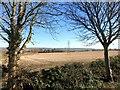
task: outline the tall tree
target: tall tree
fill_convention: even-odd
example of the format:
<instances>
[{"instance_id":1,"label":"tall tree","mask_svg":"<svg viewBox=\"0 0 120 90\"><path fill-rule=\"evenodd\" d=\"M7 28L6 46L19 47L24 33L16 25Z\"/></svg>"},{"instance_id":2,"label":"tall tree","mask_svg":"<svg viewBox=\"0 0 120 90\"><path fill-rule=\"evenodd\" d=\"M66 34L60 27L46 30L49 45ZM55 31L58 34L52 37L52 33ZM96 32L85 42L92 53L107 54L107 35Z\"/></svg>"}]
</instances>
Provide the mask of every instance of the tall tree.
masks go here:
<instances>
[{"instance_id":1,"label":"tall tree","mask_svg":"<svg viewBox=\"0 0 120 90\"><path fill-rule=\"evenodd\" d=\"M8 45L7 51L8 49L7 55L8 53L8 78L7 87L11 90L13 90L16 86L16 84L15 79L17 78L18 62L19 58L20 60L20 56L22 52L26 46L26 44L30 42L32 35L34 27L39 27L49 29L51 33L52 32L51 29L54 25L55 23L53 22L57 21L53 16L57 16L61 14L62 13L58 13L53 10L52 6L50 6L50 3L38 2L35 3L31 2L18 2L15 0L12 2L2 2L0 3L0 7L2 8L0 12L0 37L7 42L9 46ZM24 34L26 31L28 34L26 37ZM51 16L52 17L54 18L52 20Z\"/></svg>"},{"instance_id":2,"label":"tall tree","mask_svg":"<svg viewBox=\"0 0 120 90\"><path fill-rule=\"evenodd\" d=\"M66 10L65 14L67 18L68 22L70 22L71 26L72 26L72 30L78 30L79 36L80 39L86 41L90 42L93 41L92 43L95 43L100 42L102 45L104 49L104 55L105 65L107 80L111 81L112 79L113 81L112 72L110 68L110 63L108 55L108 48L111 43L115 40L116 40L119 34L120 30L120 22L119 24L120 17L119 12L120 14L120 2L69 2L64 4L66 8Z\"/></svg>"}]
</instances>

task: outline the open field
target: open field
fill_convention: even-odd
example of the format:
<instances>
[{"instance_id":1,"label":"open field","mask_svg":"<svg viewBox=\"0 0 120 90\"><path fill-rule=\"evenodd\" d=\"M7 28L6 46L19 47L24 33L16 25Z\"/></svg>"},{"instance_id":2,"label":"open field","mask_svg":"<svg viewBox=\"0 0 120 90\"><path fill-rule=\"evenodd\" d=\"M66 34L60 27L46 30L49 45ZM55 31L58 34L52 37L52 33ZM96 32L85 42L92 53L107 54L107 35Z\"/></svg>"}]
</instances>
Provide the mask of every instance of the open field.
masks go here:
<instances>
[{"instance_id":1,"label":"open field","mask_svg":"<svg viewBox=\"0 0 120 90\"><path fill-rule=\"evenodd\" d=\"M21 60L19 62L20 66L21 66L28 69L28 68L32 70L40 70L44 68L48 68L53 67L58 65L58 66L69 63L78 62L82 62L84 63L93 61L97 59L102 58L104 57L103 52L104 51L83 51L81 52L72 52L66 53L68 52L54 53L35 53L23 55L21 56ZM118 51L109 51L109 56L113 56L118 55Z\"/></svg>"}]
</instances>

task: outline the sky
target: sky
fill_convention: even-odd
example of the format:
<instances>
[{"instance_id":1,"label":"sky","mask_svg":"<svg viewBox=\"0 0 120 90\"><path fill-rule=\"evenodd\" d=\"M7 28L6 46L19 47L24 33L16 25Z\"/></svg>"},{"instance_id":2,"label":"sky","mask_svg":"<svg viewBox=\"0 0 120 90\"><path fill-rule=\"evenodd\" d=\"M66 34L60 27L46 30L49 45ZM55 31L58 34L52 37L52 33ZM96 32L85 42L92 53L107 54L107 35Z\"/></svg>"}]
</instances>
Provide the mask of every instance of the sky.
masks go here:
<instances>
[{"instance_id":1,"label":"sky","mask_svg":"<svg viewBox=\"0 0 120 90\"><path fill-rule=\"evenodd\" d=\"M70 43L70 48L90 48L99 49L103 49L102 45L100 43L94 44L96 45L86 46L87 42L86 43L82 43L82 41L80 41L76 38L76 34L72 31L68 31L68 28L70 28L63 25L66 24L62 22L63 24L61 27L57 28L56 29L57 32L59 32L59 34L57 34L54 36L52 35L48 32L46 32L46 29L36 28L34 28L34 35L32 37L32 42L34 43L29 42L31 43L27 44L28 49L29 47L33 47L36 48L34 47L43 48L67 48L68 46L68 40ZM118 40L115 40L110 46L109 48L113 49L117 49L118 47ZM0 39L0 47L8 47L8 44L4 41Z\"/></svg>"},{"instance_id":2,"label":"sky","mask_svg":"<svg viewBox=\"0 0 120 90\"><path fill-rule=\"evenodd\" d=\"M85 43L84 44L81 40L80 42L76 37L76 34L75 33L71 31L67 31L65 27L63 27L65 28L61 27L62 30L57 29L59 30L57 31L61 31L59 33L54 36L44 30L35 28L34 33L33 37L32 35L32 40L30 40L34 43L29 42L31 43L27 44L27 47L30 48L32 47L37 48L35 47L40 48L67 48L68 46L68 40L70 43L70 48L90 48L99 49L103 49L102 45L100 43L94 44L96 45L86 46L87 42ZM118 47L118 40L115 40L110 46L109 48L113 49L117 49ZM6 42L0 39L0 47L7 47L8 45Z\"/></svg>"},{"instance_id":3,"label":"sky","mask_svg":"<svg viewBox=\"0 0 120 90\"><path fill-rule=\"evenodd\" d=\"M56 48L67 48L68 46L68 40L70 43L70 48L92 48L99 49L103 49L103 45L102 47L101 43L96 43L95 45L87 46L87 43L89 42L83 43L83 42L78 40L76 37L77 37L75 33L71 31L67 31L66 28L63 28L60 33L54 36L53 36L49 33L47 33L43 31L36 31L34 36L33 37L32 42L33 40L34 45L31 43L28 44L27 47L41 47ZM118 40L115 40L110 46L109 48L116 49L118 48Z\"/></svg>"}]
</instances>

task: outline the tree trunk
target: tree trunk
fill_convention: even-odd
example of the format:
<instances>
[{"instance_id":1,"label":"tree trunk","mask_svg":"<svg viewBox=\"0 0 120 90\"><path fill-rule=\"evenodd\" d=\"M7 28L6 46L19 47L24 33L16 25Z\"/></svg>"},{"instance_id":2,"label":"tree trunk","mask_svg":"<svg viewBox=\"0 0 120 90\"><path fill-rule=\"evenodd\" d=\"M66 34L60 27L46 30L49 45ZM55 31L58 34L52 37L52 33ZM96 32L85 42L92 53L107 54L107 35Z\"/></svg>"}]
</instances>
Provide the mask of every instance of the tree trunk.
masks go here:
<instances>
[{"instance_id":1,"label":"tree trunk","mask_svg":"<svg viewBox=\"0 0 120 90\"><path fill-rule=\"evenodd\" d=\"M113 81L112 71L110 67L110 62L108 56L108 46L105 46L104 49L104 55L105 65L106 75L107 81Z\"/></svg>"},{"instance_id":2,"label":"tree trunk","mask_svg":"<svg viewBox=\"0 0 120 90\"><path fill-rule=\"evenodd\" d=\"M14 42L11 46L11 44L9 44L8 53L9 57L8 55L9 59L8 57L8 79L7 86L9 89L10 90L14 90L14 89L16 86L16 82L15 81L17 74L18 65L17 64L18 59L16 51L17 51L17 49L15 45L14 46Z\"/></svg>"}]
</instances>

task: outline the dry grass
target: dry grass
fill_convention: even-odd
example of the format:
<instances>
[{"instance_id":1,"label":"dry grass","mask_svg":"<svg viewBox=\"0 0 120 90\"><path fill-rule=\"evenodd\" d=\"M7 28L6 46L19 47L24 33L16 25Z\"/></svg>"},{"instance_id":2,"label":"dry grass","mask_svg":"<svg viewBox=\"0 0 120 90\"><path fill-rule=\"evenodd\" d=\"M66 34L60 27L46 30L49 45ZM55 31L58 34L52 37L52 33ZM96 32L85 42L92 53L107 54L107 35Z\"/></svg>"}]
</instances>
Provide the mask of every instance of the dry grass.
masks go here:
<instances>
[{"instance_id":1,"label":"dry grass","mask_svg":"<svg viewBox=\"0 0 120 90\"><path fill-rule=\"evenodd\" d=\"M32 70L40 70L44 68L44 69L47 68L53 67L59 65L57 66L63 65L69 63L78 62L82 62L84 63L93 61L97 59L102 58L104 57L103 52L104 51L85 51L83 52L72 52L68 53L64 52L60 53L36 53L28 54L21 56L21 60L19 62L20 66L21 66L28 69L28 68ZM118 55L118 51L109 51L109 56L113 56Z\"/></svg>"}]
</instances>

